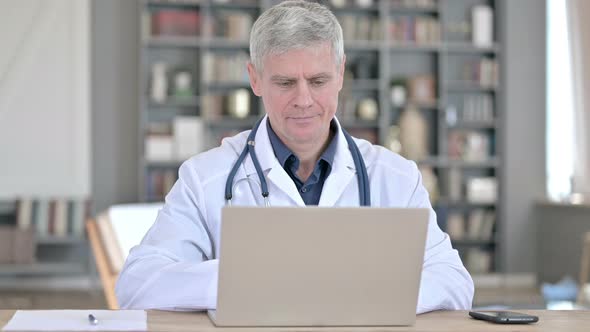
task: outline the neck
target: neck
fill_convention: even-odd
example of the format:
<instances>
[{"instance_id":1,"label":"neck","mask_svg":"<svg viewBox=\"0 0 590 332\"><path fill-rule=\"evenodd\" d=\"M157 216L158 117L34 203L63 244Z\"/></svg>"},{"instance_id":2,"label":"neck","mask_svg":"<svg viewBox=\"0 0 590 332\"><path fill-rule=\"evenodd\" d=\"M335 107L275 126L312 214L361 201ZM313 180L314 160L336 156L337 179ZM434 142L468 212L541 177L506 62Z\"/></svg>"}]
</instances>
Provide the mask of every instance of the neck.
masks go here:
<instances>
[{"instance_id":1,"label":"neck","mask_svg":"<svg viewBox=\"0 0 590 332\"><path fill-rule=\"evenodd\" d=\"M317 142L302 144L286 144L289 149L296 155L300 162L299 169L298 167L297 175L302 181L306 181L312 173L318 160L329 144L334 134L332 130L328 130L324 137Z\"/></svg>"}]
</instances>

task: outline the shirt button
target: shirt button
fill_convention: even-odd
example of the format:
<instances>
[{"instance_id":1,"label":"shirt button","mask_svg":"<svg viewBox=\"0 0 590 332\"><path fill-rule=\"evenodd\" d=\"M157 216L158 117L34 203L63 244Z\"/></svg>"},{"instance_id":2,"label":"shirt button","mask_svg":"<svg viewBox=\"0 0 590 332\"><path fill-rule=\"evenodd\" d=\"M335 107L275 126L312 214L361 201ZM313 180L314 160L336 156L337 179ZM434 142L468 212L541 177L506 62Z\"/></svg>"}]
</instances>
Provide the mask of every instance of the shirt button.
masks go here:
<instances>
[{"instance_id":1,"label":"shirt button","mask_svg":"<svg viewBox=\"0 0 590 332\"><path fill-rule=\"evenodd\" d=\"M304 193L308 192L307 191L307 188L305 187L304 187L300 190Z\"/></svg>"}]
</instances>

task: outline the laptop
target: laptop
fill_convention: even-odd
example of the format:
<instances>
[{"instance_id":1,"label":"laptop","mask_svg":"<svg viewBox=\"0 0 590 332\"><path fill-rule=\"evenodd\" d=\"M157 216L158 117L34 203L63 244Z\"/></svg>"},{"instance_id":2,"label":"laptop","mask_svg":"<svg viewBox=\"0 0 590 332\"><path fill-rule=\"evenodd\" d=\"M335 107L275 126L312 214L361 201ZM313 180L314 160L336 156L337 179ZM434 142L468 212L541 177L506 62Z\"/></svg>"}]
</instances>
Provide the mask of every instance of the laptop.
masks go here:
<instances>
[{"instance_id":1,"label":"laptop","mask_svg":"<svg viewBox=\"0 0 590 332\"><path fill-rule=\"evenodd\" d=\"M222 213L217 309L208 312L215 326L377 326L412 325L415 321L419 287L423 261L429 213L428 209L369 208L363 207L339 208L309 207L224 207Z\"/></svg>"}]
</instances>

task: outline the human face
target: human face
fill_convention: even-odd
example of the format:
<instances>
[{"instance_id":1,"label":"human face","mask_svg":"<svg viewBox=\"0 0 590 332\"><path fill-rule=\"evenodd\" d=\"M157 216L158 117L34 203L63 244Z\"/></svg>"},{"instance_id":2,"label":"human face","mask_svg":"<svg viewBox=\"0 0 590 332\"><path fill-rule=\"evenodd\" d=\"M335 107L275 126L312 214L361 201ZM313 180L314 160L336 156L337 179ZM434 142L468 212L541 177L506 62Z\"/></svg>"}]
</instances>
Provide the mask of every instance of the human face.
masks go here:
<instances>
[{"instance_id":1,"label":"human face","mask_svg":"<svg viewBox=\"0 0 590 332\"><path fill-rule=\"evenodd\" d=\"M248 64L248 69L252 88L255 94L261 96L273 129L282 141L292 149L322 147L327 140L329 135L330 122L336 113L338 101L338 94L342 87L344 67L344 58L341 64L337 65L329 43L323 43L313 47L292 50L279 55L269 55L264 58L262 71L257 71L252 64Z\"/></svg>"}]
</instances>

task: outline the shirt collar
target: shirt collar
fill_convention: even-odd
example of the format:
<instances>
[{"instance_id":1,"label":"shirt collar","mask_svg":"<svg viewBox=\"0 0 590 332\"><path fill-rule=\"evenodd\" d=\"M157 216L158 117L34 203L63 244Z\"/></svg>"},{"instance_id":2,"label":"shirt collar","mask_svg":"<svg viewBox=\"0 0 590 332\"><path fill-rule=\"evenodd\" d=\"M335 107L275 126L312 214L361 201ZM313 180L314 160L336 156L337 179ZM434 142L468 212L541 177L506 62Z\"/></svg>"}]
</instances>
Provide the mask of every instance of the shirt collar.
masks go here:
<instances>
[{"instance_id":1,"label":"shirt collar","mask_svg":"<svg viewBox=\"0 0 590 332\"><path fill-rule=\"evenodd\" d=\"M297 158L289 148L282 142L278 136L274 131L271 126L269 118L267 120L267 127L269 139L275 155L277 158L281 166L284 168L286 163L291 156ZM333 118L330 124L330 131L334 134L328 146L321 155L320 160L324 160L331 168L333 163L335 156L337 148L338 135L337 133L338 127L335 120Z\"/></svg>"}]
</instances>

